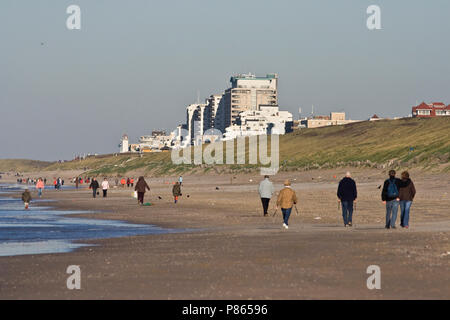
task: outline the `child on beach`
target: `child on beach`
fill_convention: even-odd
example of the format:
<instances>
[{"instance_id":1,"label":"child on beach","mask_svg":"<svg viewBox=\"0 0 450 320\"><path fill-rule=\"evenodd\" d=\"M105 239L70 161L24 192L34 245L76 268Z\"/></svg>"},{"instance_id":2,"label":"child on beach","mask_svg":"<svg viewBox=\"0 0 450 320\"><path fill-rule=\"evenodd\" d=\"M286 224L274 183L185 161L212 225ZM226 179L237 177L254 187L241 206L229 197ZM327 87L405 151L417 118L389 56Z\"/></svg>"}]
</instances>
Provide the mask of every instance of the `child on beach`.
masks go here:
<instances>
[{"instance_id":1,"label":"child on beach","mask_svg":"<svg viewBox=\"0 0 450 320\"><path fill-rule=\"evenodd\" d=\"M176 182L173 186L172 191L174 198L174 203L176 204L178 200L178 197L181 196L181 184L178 182Z\"/></svg>"},{"instance_id":2,"label":"child on beach","mask_svg":"<svg viewBox=\"0 0 450 320\"><path fill-rule=\"evenodd\" d=\"M22 201L24 202L25 210L28 210L29 208L29 203L31 202L32 198L30 193L28 189L24 189L26 190L22 193Z\"/></svg>"}]
</instances>

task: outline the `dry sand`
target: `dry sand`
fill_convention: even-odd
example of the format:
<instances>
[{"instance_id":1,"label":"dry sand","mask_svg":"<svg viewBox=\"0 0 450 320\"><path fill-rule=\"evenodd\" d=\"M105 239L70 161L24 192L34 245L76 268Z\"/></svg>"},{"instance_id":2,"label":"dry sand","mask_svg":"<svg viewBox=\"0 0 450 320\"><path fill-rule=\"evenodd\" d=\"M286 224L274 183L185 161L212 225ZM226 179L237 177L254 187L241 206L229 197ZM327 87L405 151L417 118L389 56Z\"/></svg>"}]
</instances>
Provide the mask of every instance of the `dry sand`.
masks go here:
<instances>
[{"instance_id":1,"label":"dry sand","mask_svg":"<svg viewBox=\"0 0 450 320\"><path fill-rule=\"evenodd\" d=\"M94 210L98 212L82 215L93 218L125 220L130 222L152 224L169 228L196 229L184 233L140 236L82 242L99 246L81 248L71 253L0 257L0 299L450 299L450 255L442 255L450 250L450 175L411 172L418 193L412 207L410 229L384 230L384 205L380 202L380 186L386 175L378 170L353 169L359 193L353 228L344 228L336 197L337 183L345 169L287 173L279 173L274 179L277 191L286 177L291 178L299 199L300 216L292 212L289 231L282 229L280 214L264 218L256 186L262 178L258 175L224 175L184 176L183 195L178 205L173 204L170 183L177 178L147 178L152 191L145 198L155 204L150 207L139 207L131 196L131 189L112 189L107 199L92 199L90 191L86 189L63 191L46 190L44 197L59 200L51 204L61 209ZM66 269L68 265L81 265L81 290L67 290L66 285ZM369 275L365 272L369 265L378 265L381 269L381 290L369 290L365 284ZM269 214L274 212L272 199Z\"/></svg>"}]
</instances>

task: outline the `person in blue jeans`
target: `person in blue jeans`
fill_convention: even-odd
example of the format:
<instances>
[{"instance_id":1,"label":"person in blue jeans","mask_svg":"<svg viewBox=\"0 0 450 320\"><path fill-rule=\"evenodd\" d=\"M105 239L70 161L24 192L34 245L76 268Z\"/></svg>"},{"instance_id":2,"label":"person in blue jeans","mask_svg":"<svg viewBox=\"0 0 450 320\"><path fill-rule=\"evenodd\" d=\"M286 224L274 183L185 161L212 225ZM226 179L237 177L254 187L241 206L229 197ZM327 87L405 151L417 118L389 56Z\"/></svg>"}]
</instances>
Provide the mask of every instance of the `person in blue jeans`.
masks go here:
<instances>
[{"instance_id":1,"label":"person in blue jeans","mask_svg":"<svg viewBox=\"0 0 450 320\"><path fill-rule=\"evenodd\" d=\"M416 193L416 190L414 184L410 178L408 172L404 171L401 175L402 181L405 185L399 189L399 195L400 202L401 220L401 227L408 229L409 227L409 223L410 209L414 198Z\"/></svg>"},{"instance_id":2,"label":"person in blue jeans","mask_svg":"<svg viewBox=\"0 0 450 320\"><path fill-rule=\"evenodd\" d=\"M383 202L386 206L386 221L385 228L388 229L390 228L395 229L396 227L395 225L397 217L400 198L399 197L399 192L400 188L406 186L406 183L399 179L395 177L397 171L393 170L389 170L389 178L384 183L381 196Z\"/></svg>"},{"instance_id":3,"label":"person in blue jeans","mask_svg":"<svg viewBox=\"0 0 450 320\"><path fill-rule=\"evenodd\" d=\"M352 225L353 205L356 201L357 195L357 190L355 181L351 177L350 172L347 172L345 177L340 181L337 192L337 196L342 206L342 213L344 225L346 227L351 227Z\"/></svg>"},{"instance_id":4,"label":"person in blue jeans","mask_svg":"<svg viewBox=\"0 0 450 320\"><path fill-rule=\"evenodd\" d=\"M293 204L294 206L297 202L297 197L295 191L291 188L291 184L289 180L285 180L284 185L284 187L280 192L277 199L276 208L281 207L282 212L283 216L283 227L288 230L289 218L292 210Z\"/></svg>"}]
</instances>

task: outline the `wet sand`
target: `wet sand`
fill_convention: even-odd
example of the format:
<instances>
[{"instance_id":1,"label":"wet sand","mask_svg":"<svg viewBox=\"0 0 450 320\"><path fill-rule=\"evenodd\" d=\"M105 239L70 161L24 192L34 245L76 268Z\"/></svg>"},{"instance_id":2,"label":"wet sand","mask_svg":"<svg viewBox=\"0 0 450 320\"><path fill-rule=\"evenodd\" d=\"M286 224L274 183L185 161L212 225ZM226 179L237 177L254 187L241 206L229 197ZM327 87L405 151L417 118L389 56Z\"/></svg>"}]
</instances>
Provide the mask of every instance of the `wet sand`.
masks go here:
<instances>
[{"instance_id":1,"label":"wet sand","mask_svg":"<svg viewBox=\"0 0 450 320\"><path fill-rule=\"evenodd\" d=\"M336 191L338 180L332 176L342 177L344 169L290 173L279 173L274 179L278 191L285 177L291 178L299 199L299 216L293 209L289 230L282 229L280 213L273 219L274 197L270 205L270 217L262 217L262 207L256 190L261 177L257 175L222 175L184 176L181 201L175 205L171 196L171 184L176 178L146 178L152 190L145 198L155 205L141 208L131 196L131 189L111 189L108 199L92 199L90 189L56 191L48 189L43 198L59 200L51 205L61 209L97 211L81 216L102 219L115 219L179 229L194 229L183 233L153 235L86 241L97 246L81 248L71 253L0 257L0 299L450 299L450 255L443 254L450 251L450 175L411 172L418 193L412 207L410 229L384 230L384 206L381 202L379 186L385 180L385 173L378 170L360 169L352 170L358 185L358 197L353 228L344 228L340 211L337 206ZM81 269L81 290L68 290L66 268L70 265L79 265ZM368 276L366 270L369 265L378 265L381 269L381 290L368 290L366 283Z\"/></svg>"}]
</instances>

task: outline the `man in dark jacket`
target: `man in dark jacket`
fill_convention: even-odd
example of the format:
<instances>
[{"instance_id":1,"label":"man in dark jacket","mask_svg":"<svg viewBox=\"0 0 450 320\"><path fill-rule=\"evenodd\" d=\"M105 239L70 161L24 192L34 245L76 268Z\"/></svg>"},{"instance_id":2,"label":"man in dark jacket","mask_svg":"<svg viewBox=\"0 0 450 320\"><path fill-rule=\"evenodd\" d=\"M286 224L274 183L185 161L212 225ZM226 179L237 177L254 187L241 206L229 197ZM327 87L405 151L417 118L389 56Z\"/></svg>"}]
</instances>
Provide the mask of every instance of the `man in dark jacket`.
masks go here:
<instances>
[{"instance_id":1,"label":"man in dark jacket","mask_svg":"<svg viewBox=\"0 0 450 320\"><path fill-rule=\"evenodd\" d=\"M386 206L386 221L385 228L388 229L390 228L395 229L396 227L395 225L398 212L399 203L400 199L399 198L399 190L406 185L406 183L395 177L397 171L393 170L389 170L389 178L384 183L381 196L383 202Z\"/></svg>"},{"instance_id":2,"label":"man in dark jacket","mask_svg":"<svg viewBox=\"0 0 450 320\"><path fill-rule=\"evenodd\" d=\"M89 187L92 189L93 193L93 198L96 198L97 192L98 187L99 189L99 184L97 180L95 179L97 178L93 178Z\"/></svg>"},{"instance_id":3,"label":"man in dark jacket","mask_svg":"<svg viewBox=\"0 0 450 320\"><path fill-rule=\"evenodd\" d=\"M353 204L356 200L357 196L357 190L355 181L351 177L350 172L347 172L345 177L340 181L337 192L337 196L342 206L342 211L343 219L345 227L351 227L352 225Z\"/></svg>"}]
</instances>

